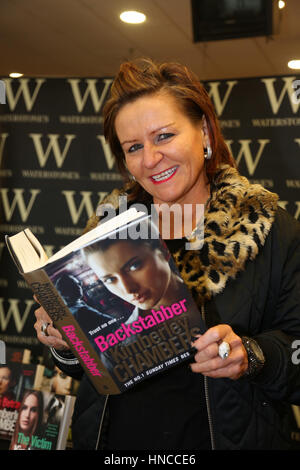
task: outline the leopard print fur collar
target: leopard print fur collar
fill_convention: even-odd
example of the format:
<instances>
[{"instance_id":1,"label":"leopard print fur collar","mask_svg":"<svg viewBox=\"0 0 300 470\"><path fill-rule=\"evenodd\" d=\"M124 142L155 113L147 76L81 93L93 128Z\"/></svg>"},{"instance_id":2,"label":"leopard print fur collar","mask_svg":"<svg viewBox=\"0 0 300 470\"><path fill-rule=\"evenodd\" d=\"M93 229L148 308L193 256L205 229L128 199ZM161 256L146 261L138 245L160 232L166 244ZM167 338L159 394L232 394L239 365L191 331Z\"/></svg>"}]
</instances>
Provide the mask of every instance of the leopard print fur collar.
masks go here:
<instances>
[{"instance_id":1,"label":"leopard print fur collar","mask_svg":"<svg viewBox=\"0 0 300 470\"><path fill-rule=\"evenodd\" d=\"M222 291L229 279L234 279L240 271L244 270L247 262L254 259L263 245L274 221L278 199L277 195L268 191L258 184L253 185L234 168L224 165L219 170L214 178L211 200L205 211L204 229L204 243L201 249L188 251L181 249L174 253L175 261L183 279L189 288L198 298L201 303ZM115 190L102 202L111 204L117 209L119 197L130 190L130 185L122 190ZM100 221L95 215L89 222L87 229L91 229Z\"/></svg>"}]
</instances>

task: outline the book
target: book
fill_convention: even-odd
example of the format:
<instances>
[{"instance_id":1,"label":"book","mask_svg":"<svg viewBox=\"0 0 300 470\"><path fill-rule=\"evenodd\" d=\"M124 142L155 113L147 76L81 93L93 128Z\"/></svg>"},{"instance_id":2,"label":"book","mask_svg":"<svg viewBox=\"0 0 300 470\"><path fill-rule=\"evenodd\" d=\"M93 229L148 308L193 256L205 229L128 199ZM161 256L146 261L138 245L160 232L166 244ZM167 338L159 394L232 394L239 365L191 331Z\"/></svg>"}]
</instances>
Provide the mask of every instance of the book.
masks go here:
<instances>
[{"instance_id":1,"label":"book","mask_svg":"<svg viewBox=\"0 0 300 470\"><path fill-rule=\"evenodd\" d=\"M26 364L15 362L8 362L5 364L1 364L0 369L0 438L5 439L10 439L13 433L22 398L25 391L29 389L34 389L38 390L41 386L44 372L44 365Z\"/></svg>"},{"instance_id":2,"label":"book","mask_svg":"<svg viewBox=\"0 0 300 470\"><path fill-rule=\"evenodd\" d=\"M66 449L70 426L74 408L75 396L67 395L61 395L38 390L27 390L24 394L18 413L14 432L10 442L9 450L62 450Z\"/></svg>"},{"instance_id":3,"label":"book","mask_svg":"<svg viewBox=\"0 0 300 470\"><path fill-rule=\"evenodd\" d=\"M25 348L6 347L6 362L17 362L26 364L30 364L31 356L31 350L26 348Z\"/></svg>"},{"instance_id":4,"label":"book","mask_svg":"<svg viewBox=\"0 0 300 470\"><path fill-rule=\"evenodd\" d=\"M45 367L43 379L42 383L41 388L44 391L52 392L63 395L76 395L80 382L69 376L62 371L55 365L51 370Z\"/></svg>"},{"instance_id":5,"label":"book","mask_svg":"<svg viewBox=\"0 0 300 470\"><path fill-rule=\"evenodd\" d=\"M28 229L10 237L6 236L6 242L11 255L19 270L77 358L100 394L118 394L159 373L184 361L191 360L193 355L192 340L205 331L204 322L190 292L184 283L165 243L161 239L155 223L149 215L132 208L105 222L75 240L48 259L42 247L36 238Z\"/></svg>"}]
</instances>

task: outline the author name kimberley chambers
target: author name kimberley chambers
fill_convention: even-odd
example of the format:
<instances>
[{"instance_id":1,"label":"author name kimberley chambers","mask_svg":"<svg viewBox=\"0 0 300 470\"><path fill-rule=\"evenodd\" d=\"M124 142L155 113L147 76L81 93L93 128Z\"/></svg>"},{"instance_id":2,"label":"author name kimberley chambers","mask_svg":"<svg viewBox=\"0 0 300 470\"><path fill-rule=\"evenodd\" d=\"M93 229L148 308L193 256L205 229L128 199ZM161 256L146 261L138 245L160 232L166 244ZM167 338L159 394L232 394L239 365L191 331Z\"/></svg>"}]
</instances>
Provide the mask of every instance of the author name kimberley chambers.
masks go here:
<instances>
[{"instance_id":1,"label":"author name kimberley chambers","mask_svg":"<svg viewBox=\"0 0 300 470\"><path fill-rule=\"evenodd\" d=\"M187 311L186 305L187 299L183 299L167 307L160 306L160 310L156 310L152 309L150 314L149 314L144 317L139 316L137 320L129 324L122 323L119 329L105 336L100 335L93 339L94 341L102 353L109 348L135 335L166 321ZM90 357L88 350L84 346L84 341L80 340L76 334L74 325L67 325L62 327L62 329L90 372L94 376L102 376L101 372L98 369L94 359Z\"/></svg>"}]
</instances>

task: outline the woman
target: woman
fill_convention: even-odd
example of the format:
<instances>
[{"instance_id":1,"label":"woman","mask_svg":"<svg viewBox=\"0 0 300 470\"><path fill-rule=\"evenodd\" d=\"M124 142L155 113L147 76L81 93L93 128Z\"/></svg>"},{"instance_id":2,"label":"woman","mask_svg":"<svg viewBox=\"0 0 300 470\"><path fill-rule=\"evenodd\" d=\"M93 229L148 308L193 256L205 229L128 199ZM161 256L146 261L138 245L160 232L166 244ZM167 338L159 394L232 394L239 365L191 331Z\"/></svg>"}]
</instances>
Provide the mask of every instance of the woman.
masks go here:
<instances>
[{"instance_id":1,"label":"woman","mask_svg":"<svg viewBox=\"0 0 300 470\"><path fill-rule=\"evenodd\" d=\"M299 254L300 231L297 222L277 205L278 197L258 185L250 185L246 178L240 176L223 138L210 99L196 77L187 68L177 64L155 64L147 60L140 64L128 63L123 64L112 86L111 95L104 110L104 132L118 163L120 172L130 180L123 190L113 192L105 202L115 203L118 194L127 195L131 202L154 203L159 210L174 204L191 208L192 225L197 233L197 206L205 203L204 242L201 249L187 250L185 236L193 239L193 234L171 232L171 240L166 240L185 283L189 287L209 329L193 343L197 351L190 367L182 365L148 381L120 396L106 398L88 394L92 388L84 378L79 391L73 424L73 436L76 448L141 449L290 449L290 403L300 403L300 373L292 358L294 340L300 337ZM74 374L80 370L62 349L66 346L53 326L48 327L48 337L41 336L41 327L48 318L43 310L38 309L35 327L43 343L55 347L54 354L60 364L64 363L64 370ZM219 356L219 343L224 340L230 347L230 354L224 359ZM88 225L88 230L100 221L94 216ZM78 431L89 425L89 431L83 435Z\"/></svg>"},{"instance_id":2,"label":"woman","mask_svg":"<svg viewBox=\"0 0 300 470\"><path fill-rule=\"evenodd\" d=\"M19 413L10 447L11 450L30 450L32 436L39 430L42 424L43 414L43 396L40 391L28 390L24 394L20 407Z\"/></svg>"}]
</instances>

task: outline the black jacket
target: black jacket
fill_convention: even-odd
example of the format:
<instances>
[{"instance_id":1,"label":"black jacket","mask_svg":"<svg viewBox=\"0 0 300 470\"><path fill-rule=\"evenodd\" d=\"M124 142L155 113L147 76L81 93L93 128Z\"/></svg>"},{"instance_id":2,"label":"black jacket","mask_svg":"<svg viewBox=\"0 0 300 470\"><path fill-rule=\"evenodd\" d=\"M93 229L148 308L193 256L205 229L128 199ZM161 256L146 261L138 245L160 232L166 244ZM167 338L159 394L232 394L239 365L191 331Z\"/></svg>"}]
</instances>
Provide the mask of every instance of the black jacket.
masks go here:
<instances>
[{"instance_id":1,"label":"black jacket","mask_svg":"<svg viewBox=\"0 0 300 470\"><path fill-rule=\"evenodd\" d=\"M237 334L255 338L264 352L266 362L260 374L253 380L243 377L235 381L226 378L218 379L204 378L207 383L207 402L210 425L212 447L218 449L289 449L291 445L291 404L300 404L300 370L298 360L296 339L300 339L300 224L276 204L276 197L272 198L268 192L261 196L262 188L253 189L231 169L216 178L215 192L206 219L205 243L202 249L191 254L178 253L175 260L180 271L198 303L204 305L206 322L209 327L217 323L229 323ZM73 443L75 449L95 449L100 447L105 434L105 411L109 398L99 395L84 374L78 393L73 420ZM63 364L56 360L59 367L78 379L82 374L80 366ZM230 265L234 263L228 254L225 262L222 240L233 247L232 256L236 258L235 269ZM225 211L231 212L232 226L222 222ZM232 228L236 226L235 217L243 221L235 232ZM216 268L217 276L212 271L215 264L221 260L223 265ZM243 217L238 209L243 206ZM248 206L245 211L245 193ZM197 277L194 270L198 262ZM230 178L231 185L224 184ZM233 190L235 180L237 192ZM226 186L226 199L223 193ZM256 191L261 194L256 198Z\"/></svg>"}]
</instances>

